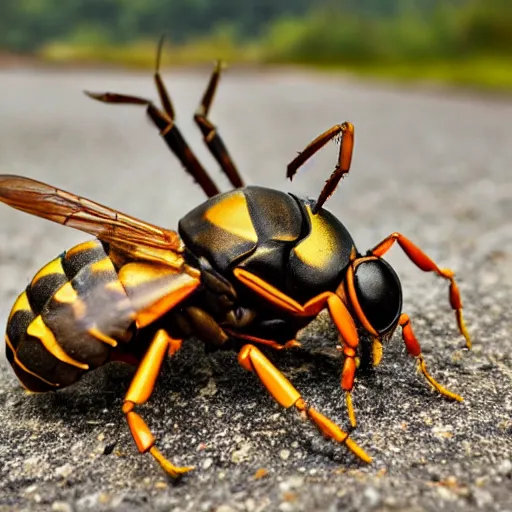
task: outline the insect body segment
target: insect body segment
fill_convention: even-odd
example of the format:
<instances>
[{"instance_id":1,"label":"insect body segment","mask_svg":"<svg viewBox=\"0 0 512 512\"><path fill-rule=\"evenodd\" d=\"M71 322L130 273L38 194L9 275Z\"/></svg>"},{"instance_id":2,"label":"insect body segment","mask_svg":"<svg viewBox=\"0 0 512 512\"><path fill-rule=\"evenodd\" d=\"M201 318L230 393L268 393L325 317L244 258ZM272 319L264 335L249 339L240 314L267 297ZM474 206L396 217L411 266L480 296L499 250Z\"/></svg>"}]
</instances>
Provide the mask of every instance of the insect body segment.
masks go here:
<instances>
[{"instance_id":1,"label":"insect body segment","mask_svg":"<svg viewBox=\"0 0 512 512\"><path fill-rule=\"evenodd\" d=\"M113 266L96 271L94 266L108 258L105 248L99 240L81 244L58 257L40 270L14 304L8 322L6 335L7 355L21 381L32 391L45 391L68 385L76 381L88 369L97 367L105 363L109 356L110 346L88 332L88 327L84 323L88 315L87 288L102 286L104 291L103 299L107 305L109 290L106 284L116 281L117 277Z\"/></svg>"},{"instance_id":2,"label":"insect body segment","mask_svg":"<svg viewBox=\"0 0 512 512\"><path fill-rule=\"evenodd\" d=\"M354 242L345 227L328 211L322 210L314 217L311 212L309 201L299 199L289 194L261 187L252 186L221 194L207 201L182 218L179 224L179 232L187 248L197 256L205 257L221 274L228 275L233 268L242 268L257 275L297 300L305 301L324 290L335 290L350 261L349 256L354 248Z\"/></svg>"},{"instance_id":3,"label":"insect body segment","mask_svg":"<svg viewBox=\"0 0 512 512\"><path fill-rule=\"evenodd\" d=\"M288 166L287 177L292 178L300 166L331 139L341 137L338 163L315 201L259 186L246 187L208 114L220 75L220 65L215 68L194 118L208 147L235 189L221 193L176 127L174 109L157 67L155 81L163 109L146 99L114 93L88 94L101 102L144 105L150 119L190 175L197 181L209 199L179 220L178 232L162 228L46 184L18 176L0 175L0 201L25 212L87 232L97 239L77 245L43 267L15 302L6 327L6 355L21 383L32 391L52 391L75 383L84 373L115 359L138 365L122 409L139 452L150 453L169 475L176 477L193 468L174 466L158 449L152 432L135 408L150 399L164 358L173 356L190 337L199 338L208 350L237 350L239 363L257 376L273 398L284 407L298 409L326 437L345 446L359 459L369 463L372 458L330 419L311 407L285 376L268 359L261 349L283 350L297 346L296 334L326 308L339 334L343 359L340 383L346 395L346 408L351 427L357 426L352 397L359 357L372 353L374 366L380 362L384 343L400 325L405 346L428 382L443 396L457 401L463 398L446 389L429 374L408 315L402 312L402 288L397 274L382 257L396 241L418 269L435 273L450 282L449 299L468 349L472 345L462 316L462 301L452 270L439 268L422 250L398 232L391 234L364 255L358 252L351 235L342 222L322 207L350 168L354 141L354 125L344 121L315 138Z\"/></svg>"}]
</instances>

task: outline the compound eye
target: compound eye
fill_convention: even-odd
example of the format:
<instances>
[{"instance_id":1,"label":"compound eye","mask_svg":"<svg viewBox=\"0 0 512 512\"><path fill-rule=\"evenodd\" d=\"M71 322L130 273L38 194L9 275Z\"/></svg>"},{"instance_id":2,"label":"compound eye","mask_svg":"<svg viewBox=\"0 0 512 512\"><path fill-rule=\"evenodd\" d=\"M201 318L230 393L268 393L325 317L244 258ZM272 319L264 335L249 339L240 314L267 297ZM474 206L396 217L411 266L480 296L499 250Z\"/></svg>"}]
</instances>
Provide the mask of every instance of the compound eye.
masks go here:
<instances>
[{"instance_id":1,"label":"compound eye","mask_svg":"<svg viewBox=\"0 0 512 512\"><path fill-rule=\"evenodd\" d=\"M364 314L372 327L380 334L384 334L391 329L395 327L400 315L402 307L402 292L400 282L397 275L388 263L381 259L362 261L355 269L354 278L354 286L359 304Z\"/></svg>"}]
</instances>

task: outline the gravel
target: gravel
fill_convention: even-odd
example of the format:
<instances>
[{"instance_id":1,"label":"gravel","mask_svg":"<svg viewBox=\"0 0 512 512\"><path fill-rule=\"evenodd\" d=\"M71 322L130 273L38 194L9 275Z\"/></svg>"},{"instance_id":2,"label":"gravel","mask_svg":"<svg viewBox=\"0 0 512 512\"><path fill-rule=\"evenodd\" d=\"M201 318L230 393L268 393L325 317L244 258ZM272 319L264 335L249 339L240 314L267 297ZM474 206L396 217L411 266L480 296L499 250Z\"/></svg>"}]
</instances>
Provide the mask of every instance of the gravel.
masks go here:
<instances>
[{"instance_id":1,"label":"gravel","mask_svg":"<svg viewBox=\"0 0 512 512\"><path fill-rule=\"evenodd\" d=\"M159 448L179 465L196 465L196 470L177 482L169 480L149 456L138 455L120 409L134 369L115 363L87 376L78 384L53 394L29 395L22 391L5 359L0 359L0 510L84 511L89 510L234 511L456 511L463 510L512 511L512 184L510 166L512 159L512 103L505 98L482 97L438 90L414 90L352 81L344 77L287 72L249 73L231 68L222 83L211 114L248 182L315 196L330 173L336 158L336 145L326 148L290 184L283 179L287 162L322 130L347 119L356 125L356 146L352 171L327 205L347 225L361 251L373 246L390 233L399 230L419 244L439 264L456 270L475 349L467 353L448 304L446 282L419 271L395 248L387 258L402 277L405 311L410 315L431 373L450 389L465 396L462 404L445 400L430 389L405 351L398 335L386 344L383 363L374 371L358 375L353 399L359 424L352 437L374 457L373 465L360 464L342 447L326 441L294 411L283 410L271 400L256 378L239 367L233 353L206 354L202 345L192 339L164 369L152 399L141 410L158 439ZM175 228L180 217L204 199L136 107L114 107L94 103L81 94L82 89L119 91L154 97L151 80L146 74L21 69L0 71L0 163L2 172L20 174L46 181L160 225ZM0 211L0 314L5 320L13 301L39 267L68 247L84 239L85 235L3 207ZM323 314L301 334L302 348L270 356L312 404L346 429L347 421L339 379L341 366L333 326ZM165 72L184 134L225 190L226 184L203 145L191 119L209 72Z\"/></svg>"}]
</instances>

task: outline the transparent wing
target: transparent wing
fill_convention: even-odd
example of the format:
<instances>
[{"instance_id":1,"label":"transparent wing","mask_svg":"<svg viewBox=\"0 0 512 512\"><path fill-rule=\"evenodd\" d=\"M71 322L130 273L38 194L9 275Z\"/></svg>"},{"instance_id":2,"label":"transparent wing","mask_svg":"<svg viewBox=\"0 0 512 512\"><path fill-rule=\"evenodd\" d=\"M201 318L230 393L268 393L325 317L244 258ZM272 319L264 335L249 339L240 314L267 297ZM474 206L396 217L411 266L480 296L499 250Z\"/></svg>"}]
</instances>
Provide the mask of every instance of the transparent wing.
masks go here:
<instances>
[{"instance_id":1,"label":"transparent wing","mask_svg":"<svg viewBox=\"0 0 512 512\"><path fill-rule=\"evenodd\" d=\"M200 285L199 273L187 267L180 271L167 266L141 262L132 262L123 266L117 274L106 273L102 276L96 275L87 276L87 287L78 294L79 306L72 309L78 326L85 331L92 329L119 339L133 321L140 328L152 323L181 302ZM79 281L86 276L80 276Z\"/></svg>"},{"instance_id":2,"label":"transparent wing","mask_svg":"<svg viewBox=\"0 0 512 512\"><path fill-rule=\"evenodd\" d=\"M0 175L0 200L14 208L55 222L64 225L81 230L95 236L103 241L114 244L130 252L136 247L145 247L159 250L176 251L181 252L181 242L178 235L175 231L164 229L137 219L89 200L32 179L13 175Z\"/></svg>"}]
</instances>

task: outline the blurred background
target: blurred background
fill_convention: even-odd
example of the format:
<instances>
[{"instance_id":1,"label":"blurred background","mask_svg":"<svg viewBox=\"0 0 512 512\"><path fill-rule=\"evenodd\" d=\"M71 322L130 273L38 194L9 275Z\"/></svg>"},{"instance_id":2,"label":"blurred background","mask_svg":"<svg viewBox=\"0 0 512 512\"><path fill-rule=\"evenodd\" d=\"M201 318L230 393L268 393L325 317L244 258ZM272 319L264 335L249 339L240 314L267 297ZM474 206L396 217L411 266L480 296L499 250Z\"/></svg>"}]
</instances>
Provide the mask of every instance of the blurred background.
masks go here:
<instances>
[{"instance_id":1,"label":"blurred background","mask_svg":"<svg viewBox=\"0 0 512 512\"><path fill-rule=\"evenodd\" d=\"M165 53L166 64L197 64L221 58L230 62L253 64L298 64L347 69L358 73L403 79L418 79L447 82L496 89L512 89L512 1L503 0L244 0L99 0L1 0L0 5L0 52L4 62L30 56L48 62L94 63L107 62L134 67L153 66L155 41L165 32L172 50Z\"/></svg>"},{"instance_id":2,"label":"blurred background","mask_svg":"<svg viewBox=\"0 0 512 512\"><path fill-rule=\"evenodd\" d=\"M345 450L323 442L318 434L274 405L253 377L237 366L235 353L213 365L191 349L159 383L157 395L143 409L167 456L178 464L198 466L198 471L179 486L170 486L154 463L139 455L125 426L120 406L131 377L118 368L92 374L79 386L55 395L24 398L0 346L0 460L0 509L17 510L149 510L153 500L160 510L239 510L284 510L501 510L510 510L512 328L512 175L512 0L0 0L0 173L18 174L40 180L161 226L175 230L181 217L206 199L202 191L182 169L140 107L106 105L89 99L82 91L111 91L158 99L152 76L158 38L166 32L163 76L176 109L176 123L197 156L222 191L230 186L203 142L192 117L206 86L214 58L229 62L210 114L245 181L316 198L337 161L339 145L332 142L304 165L292 183L285 179L287 165L316 135L348 119L357 133L351 172L325 206L345 224L362 254L394 231L404 233L441 266L455 269L475 350L463 354L444 280L418 270L397 246L385 256L399 275L404 288L404 311L409 314L434 377L466 400L461 404L439 399L415 373L398 334L386 346L383 361L373 376L361 377L354 398L359 423L353 438L375 457L375 465L356 469L345 457ZM0 205L0 331L4 327L14 300L43 264L91 236ZM341 425L346 425L345 400L338 382L342 362L309 356L309 348L300 356L282 354L280 366L309 401ZM309 346L335 348L337 333L322 328L312 332ZM255 480L254 473L262 467L268 470L267 478Z\"/></svg>"}]
</instances>

